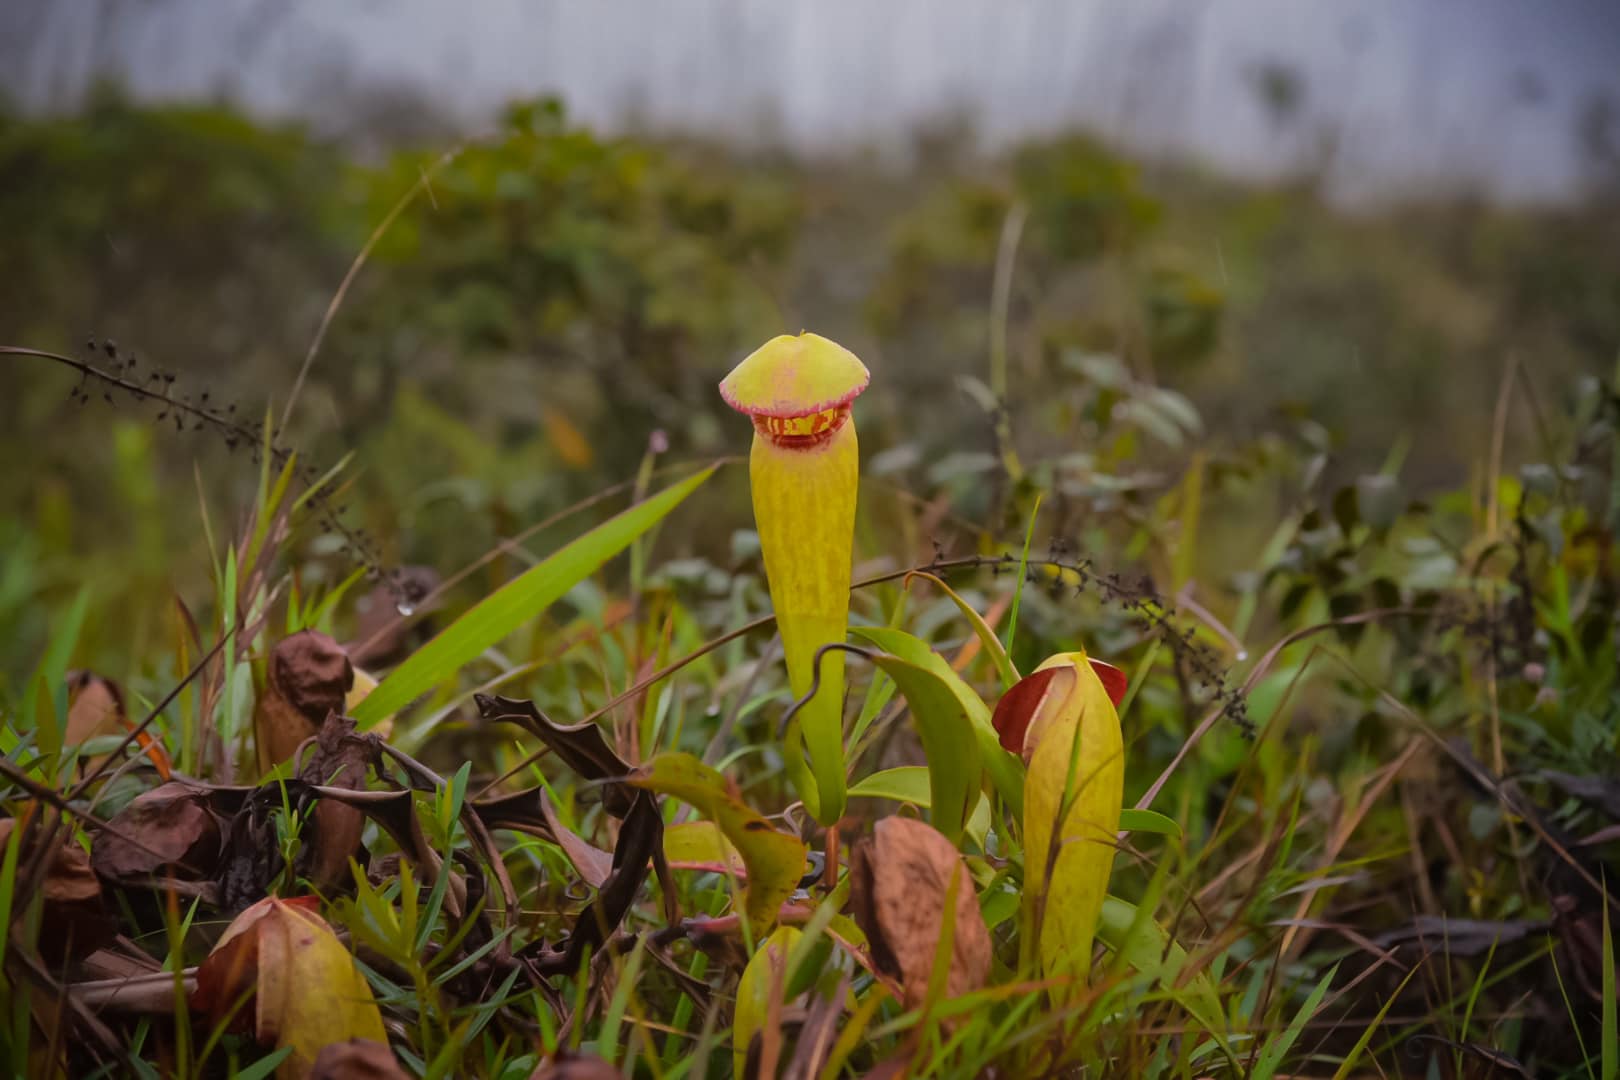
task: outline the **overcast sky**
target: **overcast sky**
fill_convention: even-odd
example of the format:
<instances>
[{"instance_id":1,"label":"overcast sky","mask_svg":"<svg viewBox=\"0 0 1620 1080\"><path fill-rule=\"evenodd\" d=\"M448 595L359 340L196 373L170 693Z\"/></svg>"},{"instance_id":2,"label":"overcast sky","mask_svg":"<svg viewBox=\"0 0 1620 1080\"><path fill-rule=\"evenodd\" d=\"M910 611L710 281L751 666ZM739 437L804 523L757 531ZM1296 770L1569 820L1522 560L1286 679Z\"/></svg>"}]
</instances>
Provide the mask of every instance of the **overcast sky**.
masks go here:
<instances>
[{"instance_id":1,"label":"overcast sky","mask_svg":"<svg viewBox=\"0 0 1620 1080\"><path fill-rule=\"evenodd\" d=\"M99 5L48 0L3 0L0 4L0 62L10 95L28 108L70 108L97 74L117 73L143 98L230 97L266 114L302 117L328 127L352 96L408 88L471 131L486 126L498 104L514 97L560 92L576 116L609 129L628 123L782 141L800 150L901 149L914 126L953 112L968 116L990 144L1080 126L1146 150L1188 152L1232 171L1267 174L1320 154L1322 136L1334 138L1333 185L1347 199L1402 192L1460 178L1508 198L1557 198L1579 185L1585 168L1577 118L1602 94L1620 106L1620 0L815 0L814 4L756 0L355 0L106 0ZM1261 105L1257 87L1266 69L1300 75L1295 119L1282 124Z\"/></svg>"}]
</instances>

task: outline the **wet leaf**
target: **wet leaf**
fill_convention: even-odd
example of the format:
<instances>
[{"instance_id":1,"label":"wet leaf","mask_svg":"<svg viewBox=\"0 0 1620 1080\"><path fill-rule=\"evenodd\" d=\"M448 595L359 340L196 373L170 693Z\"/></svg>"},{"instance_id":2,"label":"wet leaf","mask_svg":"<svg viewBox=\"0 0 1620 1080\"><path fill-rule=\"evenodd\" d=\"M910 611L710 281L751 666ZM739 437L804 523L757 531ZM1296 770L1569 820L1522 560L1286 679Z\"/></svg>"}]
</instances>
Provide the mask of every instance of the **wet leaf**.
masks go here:
<instances>
[{"instance_id":1,"label":"wet leaf","mask_svg":"<svg viewBox=\"0 0 1620 1080\"><path fill-rule=\"evenodd\" d=\"M1123 794L1123 742L1118 717L1101 680L1082 652L1052 656L1041 668L1061 668L1074 673L1066 693L1046 693L1028 726L1023 747L1030 760L1024 803L1024 899L1044 972L1049 976L1070 976L1082 982L1089 973L1094 935L1112 868Z\"/></svg>"},{"instance_id":2,"label":"wet leaf","mask_svg":"<svg viewBox=\"0 0 1620 1080\"><path fill-rule=\"evenodd\" d=\"M945 926L948 893L952 892L951 954L944 989L948 998L978 990L988 979L992 955L991 943L968 870L956 848L941 832L915 819L893 816L878 821L872 838L856 845L851 870L851 910L869 942L874 963L883 972L899 980L907 1007L916 1007L925 1000Z\"/></svg>"},{"instance_id":3,"label":"wet leaf","mask_svg":"<svg viewBox=\"0 0 1620 1080\"><path fill-rule=\"evenodd\" d=\"M397 568L395 580L377 584L355 604L357 618L354 640L344 647L356 668L374 669L385 667L399 660L424 626L407 621L411 615L419 617L440 608L440 600L426 600L441 584L440 574L432 567L413 565Z\"/></svg>"},{"instance_id":4,"label":"wet leaf","mask_svg":"<svg viewBox=\"0 0 1620 1080\"><path fill-rule=\"evenodd\" d=\"M772 999L780 999L785 996L788 979L787 965L792 948L804 935L795 927L781 926L772 932L756 951L745 968L738 983L732 1033L735 1076L746 1076L750 1047L757 1033L766 1027Z\"/></svg>"},{"instance_id":5,"label":"wet leaf","mask_svg":"<svg viewBox=\"0 0 1620 1080\"><path fill-rule=\"evenodd\" d=\"M276 1072L281 1077L303 1077L311 1071L320 1052L329 1045L361 1039L387 1044L381 1016L368 984L344 946L317 912L314 896L284 900L272 896L247 909L233 921L198 970L193 1007L207 1013L214 1024L228 1023L251 1032L261 1044L290 1047L292 1052Z\"/></svg>"},{"instance_id":6,"label":"wet leaf","mask_svg":"<svg viewBox=\"0 0 1620 1080\"><path fill-rule=\"evenodd\" d=\"M756 935L762 937L776 920L781 905L792 893L803 873L807 847L797 838L777 830L743 802L723 775L687 753L662 754L633 772L630 781L633 785L687 802L716 824L741 855L748 872L744 908Z\"/></svg>"},{"instance_id":7,"label":"wet leaf","mask_svg":"<svg viewBox=\"0 0 1620 1080\"><path fill-rule=\"evenodd\" d=\"M347 695L354 685L354 670L340 644L326 634L307 629L283 639L275 646L267 666L266 686L255 705L254 726L260 769L266 771L291 758L300 744L318 734L330 713L344 713Z\"/></svg>"}]
</instances>

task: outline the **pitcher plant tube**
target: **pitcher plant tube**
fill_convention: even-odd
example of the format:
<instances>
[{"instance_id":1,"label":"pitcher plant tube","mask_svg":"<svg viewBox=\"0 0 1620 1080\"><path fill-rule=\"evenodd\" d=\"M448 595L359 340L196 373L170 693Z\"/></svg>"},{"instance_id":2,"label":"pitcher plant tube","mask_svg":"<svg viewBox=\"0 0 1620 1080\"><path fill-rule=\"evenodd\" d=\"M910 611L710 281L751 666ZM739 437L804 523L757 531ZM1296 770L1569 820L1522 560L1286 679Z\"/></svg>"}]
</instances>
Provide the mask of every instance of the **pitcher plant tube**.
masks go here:
<instances>
[{"instance_id":1,"label":"pitcher plant tube","mask_svg":"<svg viewBox=\"0 0 1620 1080\"><path fill-rule=\"evenodd\" d=\"M1123 672L1076 652L1055 654L1007 691L992 718L1003 748L1021 755L1027 766L1023 805L1025 915L1042 973L1061 981L1053 996L1066 1001L1079 992L1089 974L1093 943L1111 874L1122 807L1124 767L1122 731L1116 707L1125 690Z\"/></svg>"},{"instance_id":2,"label":"pitcher plant tube","mask_svg":"<svg viewBox=\"0 0 1620 1080\"><path fill-rule=\"evenodd\" d=\"M850 404L867 386L870 373L854 353L827 339L809 332L773 338L741 362L719 385L726 404L751 417L755 432L749 463L754 514L793 695L803 697L812 687L815 655L821 646L845 641L852 568L853 532L858 483L858 443ZM784 756L788 773L811 816L824 825L836 824L846 805L842 720L844 657L834 649L824 656L818 692L793 716L786 733Z\"/></svg>"}]
</instances>

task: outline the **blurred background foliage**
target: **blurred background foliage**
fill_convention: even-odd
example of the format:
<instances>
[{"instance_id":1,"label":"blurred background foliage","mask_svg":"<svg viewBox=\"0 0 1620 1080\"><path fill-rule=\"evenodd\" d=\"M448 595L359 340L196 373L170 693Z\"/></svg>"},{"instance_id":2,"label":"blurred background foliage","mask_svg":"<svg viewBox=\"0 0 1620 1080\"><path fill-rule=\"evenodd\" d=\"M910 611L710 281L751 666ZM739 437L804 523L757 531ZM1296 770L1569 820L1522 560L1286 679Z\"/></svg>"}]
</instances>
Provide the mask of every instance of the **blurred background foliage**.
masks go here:
<instances>
[{"instance_id":1,"label":"blurred background foliage","mask_svg":"<svg viewBox=\"0 0 1620 1080\"><path fill-rule=\"evenodd\" d=\"M446 143L360 151L212 106L136 106L105 86L79 115L48 120L0 115L0 221L13 269L0 300L0 335L10 342L74 352L88 334L113 339L186 390L279 416L309 344L357 252L376 241L337 310L292 420L288 442L321 467L355 452L348 511L394 562L459 567L524 525L635 473L656 430L675 461L740 451L745 439L712 390L719 373L767 335L812 325L853 346L878 374L861 423L871 475L994 529L1020 519L1032 490L1056 492L1059 536L1084 498L1139 505L1162 496L1175 471L1197 452L1218 480L1264 461L1286 464L1326 491L1382 471L1398 479L1400 499L1480 482L1506 372L1533 405L1505 417L1507 459L1544 445L1578 375L1604 372L1620 350L1620 218L1614 193L1598 187L1584 204L1507 209L1459 196L1348 212L1331 207L1308 176L1270 187L1236 184L1185 167L1129 161L1089 138L1067 135L991 158L970 153L947 132L920 139L912 171L849 160L833 165L700 142L592 135L549 98L510 106L494 136L445 152ZM69 403L72 375L40 361L11 359L1 415L6 459L28 463L0 477L12 594L2 594L5 668L18 672L42 641L37 595L64 596L85 582L131 602L195 586L206 576L196 491L239 514L256 472L127 408ZM1206 502L1197 573L1214 582L1231 575L1294 493L1254 483ZM742 517L713 516L682 535L683 555L722 552ZM1003 342L1006 411L1018 420L1010 449L997 434L992 341ZM1008 260L1005 332L993 322L998 253ZM344 576L334 557L309 572Z\"/></svg>"},{"instance_id":2,"label":"blurred background foliage","mask_svg":"<svg viewBox=\"0 0 1620 1080\"><path fill-rule=\"evenodd\" d=\"M661 486L686 462L741 455L749 434L714 391L729 366L772 334L811 327L853 347L875 374L859 407L864 469L856 577L953 556L1017 552L1039 496L1034 554L1052 554L1023 598L1014 658L1025 670L1053 651L1084 646L1141 676L1126 722L1129 802L1152 782L1222 696L1244 689L1248 722L1213 726L1154 802L1185 829L1177 879L1260 931L1231 945L1247 1017L1267 1024L1273 971L1295 984L1342 960L1368 975L1361 1004L1392 999L1399 976L1327 932L1271 959L1277 919L1323 913L1386 947L1436 914L1490 921L1494 936L1459 942L1406 995L1445 1039L1483 1039L1454 990L1480 978L1490 1045L1530 1062L1575 1067L1568 1031L1589 1021L1600 993L1599 906L1582 881L1613 867L1616 746L1620 383L1620 192L1599 185L1580 203L1509 208L1458 195L1344 211L1309 176L1265 187L1123 156L1092 139L1069 135L984 158L946 133L920 137L913 167L805 160L697 141L592 134L549 99L510 106L494 136L456 148L437 140L360 150L211 107L138 107L105 88L80 115L46 120L0 115L0 225L11 270L0 298L0 342L74 353L110 337L185 393L279 420L317 331L360 251L370 252L343 294L281 440L320 472L352 454L332 498L347 526L372 536L382 568L423 565L446 577L584 498L616 498L494 554L453 588L442 607L458 613L637 489ZM151 704L189 667L186 619L214 627L225 617L220 552L264 500L260 468L209 432L180 432L118 396L75 404L71 370L10 355L0 405L0 702L11 703L77 596L92 605L72 657ZM768 609L742 468L728 469L633 552L628 576L613 568L433 693L395 733L426 758L492 771L510 763L511 744L470 715L470 686L500 684L570 721L629 684L657 658L684 654ZM650 717L679 749L713 748L761 806L783 802L770 703L782 690L762 636L732 641L609 723L625 747ZM350 642L367 636L364 586L336 593L357 568L315 513L269 543L321 627ZM856 621L899 620L944 652L967 639L950 600L893 583L856 593ZM952 579L975 609L1003 619L1011 587L981 566ZM896 725L859 770L916 760L915 747ZM1117 891L1142 895L1152 863L1121 859ZM1526 843L1525 821L1579 844ZM1515 777L1511 796L1489 788L1481 773Z\"/></svg>"}]
</instances>

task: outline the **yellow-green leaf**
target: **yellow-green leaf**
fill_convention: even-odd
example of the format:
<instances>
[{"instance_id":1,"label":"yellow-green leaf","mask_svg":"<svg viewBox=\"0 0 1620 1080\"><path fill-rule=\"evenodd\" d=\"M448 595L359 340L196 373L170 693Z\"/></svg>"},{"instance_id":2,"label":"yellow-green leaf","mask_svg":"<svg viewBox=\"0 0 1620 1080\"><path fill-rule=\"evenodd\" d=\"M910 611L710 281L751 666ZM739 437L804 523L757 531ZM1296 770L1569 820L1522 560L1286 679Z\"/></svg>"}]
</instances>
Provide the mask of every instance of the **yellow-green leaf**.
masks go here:
<instances>
[{"instance_id":1,"label":"yellow-green leaf","mask_svg":"<svg viewBox=\"0 0 1620 1080\"><path fill-rule=\"evenodd\" d=\"M1125 808L1121 812L1119 825L1125 831L1165 835L1178 839L1182 837L1182 829L1175 820L1159 812L1145 809Z\"/></svg>"},{"instance_id":2,"label":"yellow-green leaf","mask_svg":"<svg viewBox=\"0 0 1620 1080\"><path fill-rule=\"evenodd\" d=\"M851 798L862 797L883 798L927 808L931 807L931 788L928 768L920 766L901 766L871 774L851 786L848 793ZM991 822L990 802L981 794L964 830L983 849Z\"/></svg>"},{"instance_id":3,"label":"yellow-green leaf","mask_svg":"<svg viewBox=\"0 0 1620 1080\"><path fill-rule=\"evenodd\" d=\"M1173 1000L1217 1038L1225 1038L1224 1010L1209 972L1199 971L1181 985L1189 957L1185 949L1155 920L1131 903L1109 895L1102 905L1097 933L1098 938L1131 968L1158 981Z\"/></svg>"},{"instance_id":4,"label":"yellow-green leaf","mask_svg":"<svg viewBox=\"0 0 1620 1080\"><path fill-rule=\"evenodd\" d=\"M766 1024L772 994L785 994L789 976L787 969L790 952L803 934L796 928L784 926L776 929L755 953L744 970L738 984L732 1033L734 1060L734 1076L745 1076L748 1048L755 1034Z\"/></svg>"},{"instance_id":5,"label":"yellow-green leaf","mask_svg":"<svg viewBox=\"0 0 1620 1080\"><path fill-rule=\"evenodd\" d=\"M305 1077L323 1047L357 1038L387 1043L378 1005L350 953L314 908L313 898L282 899L271 897L248 908L232 922L198 970L194 1006L208 1012L217 1024L231 1019L245 1002L251 1010L251 1026L261 1043L292 1049L277 1071L278 1077Z\"/></svg>"},{"instance_id":6,"label":"yellow-green leaf","mask_svg":"<svg viewBox=\"0 0 1620 1080\"><path fill-rule=\"evenodd\" d=\"M1039 670L1067 664L1076 676L1066 695L1046 694L1030 724L1025 746L1033 746L1025 789L1024 895L1043 970L1048 976L1069 977L1082 984L1089 974L1092 945L1113 863L1123 794L1123 744L1118 716L1102 682L1082 652L1052 656Z\"/></svg>"},{"instance_id":7,"label":"yellow-green leaf","mask_svg":"<svg viewBox=\"0 0 1620 1080\"><path fill-rule=\"evenodd\" d=\"M790 896L804 872L806 845L794 836L775 830L763 817L744 803L724 776L688 753L665 753L633 771L628 780L632 785L685 801L715 823L740 854L746 868L748 882L744 899L745 913L756 937L761 936L774 924L782 903Z\"/></svg>"},{"instance_id":8,"label":"yellow-green leaf","mask_svg":"<svg viewBox=\"0 0 1620 1080\"><path fill-rule=\"evenodd\" d=\"M991 722L991 710L974 690L950 666L947 660L915 636L892 628L852 627L850 633L875 645L894 658L920 669L939 683L955 698L970 726L972 746L976 749L979 768L988 775L1004 802L1011 808L1021 807L1023 800L1023 768L1017 757L1002 749L998 736ZM907 700L915 715L918 706L908 695ZM884 671L889 670L881 658L873 659Z\"/></svg>"},{"instance_id":9,"label":"yellow-green leaf","mask_svg":"<svg viewBox=\"0 0 1620 1080\"><path fill-rule=\"evenodd\" d=\"M724 835L715 822L705 820L687 822L666 826L664 832L664 850L667 861L673 866L711 868L717 872L725 872L727 868L740 875L746 874L746 866L736 848Z\"/></svg>"},{"instance_id":10,"label":"yellow-green leaf","mask_svg":"<svg viewBox=\"0 0 1620 1080\"><path fill-rule=\"evenodd\" d=\"M980 613L939 577L925 571L915 571L907 575L907 584L915 576L929 581L944 592L953 602L972 627L983 648L996 668L1004 690L1018 681L1019 675L1002 643Z\"/></svg>"}]
</instances>

